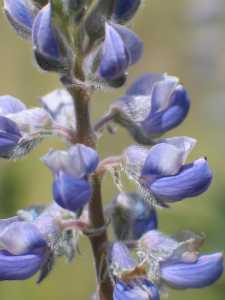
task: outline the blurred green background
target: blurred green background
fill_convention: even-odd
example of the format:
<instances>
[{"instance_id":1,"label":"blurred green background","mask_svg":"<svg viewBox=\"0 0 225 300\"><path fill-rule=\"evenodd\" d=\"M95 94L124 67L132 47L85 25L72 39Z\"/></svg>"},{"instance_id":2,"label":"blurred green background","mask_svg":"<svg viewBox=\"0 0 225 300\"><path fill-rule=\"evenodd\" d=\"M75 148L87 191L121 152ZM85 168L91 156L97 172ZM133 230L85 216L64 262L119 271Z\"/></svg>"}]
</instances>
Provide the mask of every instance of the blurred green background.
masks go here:
<instances>
[{"instance_id":1,"label":"blurred green background","mask_svg":"<svg viewBox=\"0 0 225 300\"><path fill-rule=\"evenodd\" d=\"M169 136L180 135L188 135L197 138L198 144L192 155L191 159L206 155L214 172L214 181L209 191L200 197L184 201L175 205L170 210L160 210L160 228L166 232L171 234L181 229L190 229L197 232L204 232L208 237L204 251L223 251L225 247L225 163L224 159L225 149L225 16L225 0L152 0L146 1L132 26L145 43L145 52L143 60L130 70L128 85L135 78L145 72L166 72L172 75L177 75L189 91L192 101L191 111L185 122L177 129L169 133ZM27 104L31 106L37 105L37 98L60 86L55 75L42 73L34 67L30 45L17 37L1 12L0 19L0 68L1 72L0 89L0 94L11 94L21 99ZM82 300L89 299L95 288L95 281L89 245L83 240L81 246L81 255L70 265L65 264L63 260L59 261L51 275L41 286L37 286L34 279L24 282L0 282L0 300L6 300L49 299L47 300L76 299ZM19 208L35 203L41 203L51 201L51 174L44 165L40 162L39 157L47 152L49 147L62 147L56 140L44 143L24 160L16 162L0 161L0 217L12 216ZM223 278L212 287L203 290L179 292L170 292L168 300L188 299L221 300L225 299L225 280ZM102 157L112 154L119 154L121 150L133 142L121 128L115 136L106 135L100 142L99 149ZM123 90L110 93L97 93L93 100L93 115L95 119L103 113L113 98L122 94ZM104 183L104 189L105 201L109 201L117 191L108 177Z\"/></svg>"}]
</instances>

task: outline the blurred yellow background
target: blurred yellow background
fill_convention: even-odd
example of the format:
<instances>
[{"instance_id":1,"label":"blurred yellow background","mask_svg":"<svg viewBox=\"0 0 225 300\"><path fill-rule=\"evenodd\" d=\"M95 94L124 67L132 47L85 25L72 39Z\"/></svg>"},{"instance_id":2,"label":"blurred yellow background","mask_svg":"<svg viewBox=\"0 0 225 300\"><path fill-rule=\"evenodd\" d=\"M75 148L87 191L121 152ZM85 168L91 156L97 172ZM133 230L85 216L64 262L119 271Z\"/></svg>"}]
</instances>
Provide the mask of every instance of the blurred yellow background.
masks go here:
<instances>
[{"instance_id":1,"label":"blurred yellow background","mask_svg":"<svg viewBox=\"0 0 225 300\"><path fill-rule=\"evenodd\" d=\"M145 53L141 62L130 69L128 84L138 76L146 72L165 72L179 77L190 93L192 104L190 112L185 122L178 128L169 133L169 136L186 135L197 138L198 144L191 157L193 159L202 156L207 156L214 173L214 181L209 191L202 196L175 204L170 210L160 210L160 229L171 234L182 229L190 229L197 232L204 232L208 237L204 251L223 251L225 247L225 4L224 0L146 0L132 27L140 36L145 43ZM0 68L1 72L0 89L0 94L11 94L23 100L27 105L35 106L39 97L60 86L55 75L42 73L34 67L30 44L18 38L9 25L1 11L0 20ZM35 300L46 299L50 300L73 299L82 300L89 299L95 288L95 280L89 245L85 240L81 242L81 255L77 257L73 264L65 264L63 260L58 261L54 270L46 281L39 286L35 284L34 278L24 282L0 282L0 300ZM36 203L47 203L51 198L51 174L44 165L40 162L39 157L46 153L50 147L62 147L60 143L53 141L45 142L25 159L17 162L0 161L0 217L7 217L13 215L19 208ZM225 282L224 277L213 286L203 290L177 291L171 291L168 300L188 299L225 300ZM110 154L119 154L124 147L133 142L124 130L120 129L115 137L108 134L100 141L99 149L102 158ZM97 93L93 100L93 118L95 119L102 114L113 99L123 93L123 89L112 93ZM109 201L117 191L109 177L104 182L105 202Z\"/></svg>"}]
</instances>

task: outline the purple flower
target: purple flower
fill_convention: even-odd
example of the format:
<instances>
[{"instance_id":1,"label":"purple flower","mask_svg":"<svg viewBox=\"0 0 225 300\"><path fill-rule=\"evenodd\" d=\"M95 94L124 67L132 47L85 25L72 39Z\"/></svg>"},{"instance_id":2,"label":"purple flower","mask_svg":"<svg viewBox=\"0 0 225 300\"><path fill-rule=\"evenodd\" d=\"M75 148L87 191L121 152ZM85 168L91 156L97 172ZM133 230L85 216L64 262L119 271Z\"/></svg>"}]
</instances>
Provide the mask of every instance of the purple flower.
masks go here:
<instances>
[{"instance_id":1,"label":"purple flower","mask_svg":"<svg viewBox=\"0 0 225 300\"><path fill-rule=\"evenodd\" d=\"M32 1L20 0L4 0L4 10L8 19L10 23L14 29L21 37L25 38L29 38L31 37L32 25L33 25L35 9L31 2Z\"/></svg>"},{"instance_id":2,"label":"purple flower","mask_svg":"<svg viewBox=\"0 0 225 300\"><path fill-rule=\"evenodd\" d=\"M63 255L71 259L76 247L73 233L70 229L70 235L66 236L68 231L61 225L65 216L66 220L74 220L75 216L76 215L66 214L64 210L54 203L47 208L41 207L32 207L32 208L19 211L17 216L7 219L0 220L0 280L23 280L29 278L39 271L38 284L48 275L52 268L55 258Z\"/></svg>"},{"instance_id":3,"label":"purple flower","mask_svg":"<svg viewBox=\"0 0 225 300\"><path fill-rule=\"evenodd\" d=\"M112 104L109 112L112 116L112 120L117 123L118 123L126 128L134 139L139 143L148 145L153 143L153 139L172 129L180 124L185 118L189 110L190 102L187 92L179 82L178 78L164 74L145 74L135 81L131 87L127 91L126 95L120 98Z\"/></svg>"},{"instance_id":4,"label":"purple flower","mask_svg":"<svg viewBox=\"0 0 225 300\"><path fill-rule=\"evenodd\" d=\"M88 180L88 176L95 171L98 164L99 160L97 153L92 149L81 144L77 144L69 149L68 151L50 151L43 159L44 163L48 166L53 173L54 177L53 187L53 191L54 201L62 207L69 210L74 211L83 208L86 203L90 200L92 193L91 185Z\"/></svg>"},{"instance_id":5,"label":"purple flower","mask_svg":"<svg viewBox=\"0 0 225 300\"><path fill-rule=\"evenodd\" d=\"M114 20L119 23L123 23L128 21L134 16L138 9L141 3L141 1L139 0L116 0L116 2L113 17Z\"/></svg>"},{"instance_id":6,"label":"purple flower","mask_svg":"<svg viewBox=\"0 0 225 300\"><path fill-rule=\"evenodd\" d=\"M216 254L204 255L200 255L196 262L192 263L176 262L172 263L166 262L161 265L161 279L168 285L173 288L179 289L196 288L201 288L206 287L212 284L219 279L223 272L223 253L214 253Z\"/></svg>"},{"instance_id":7,"label":"purple flower","mask_svg":"<svg viewBox=\"0 0 225 300\"><path fill-rule=\"evenodd\" d=\"M124 161L126 172L139 184L160 204L172 203L187 198L196 196L206 191L208 188L212 180L212 174L207 161L205 158L201 158L189 164L184 164L186 159L196 142L193 138L181 137L179 138L172 138L161 140L161 142L150 149L133 146L129 147L125 152Z\"/></svg>"},{"instance_id":8,"label":"purple flower","mask_svg":"<svg viewBox=\"0 0 225 300\"><path fill-rule=\"evenodd\" d=\"M138 239L146 232L153 229L157 229L157 222L158 224L157 215L155 209L151 207L149 203L144 200L142 196L136 193L120 193L114 200L111 206L109 207L112 221L113 229L117 239L122 240L134 240Z\"/></svg>"},{"instance_id":9,"label":"purple flower","mask_svg":"<svg viewBox=\"0 0 225 300\"><path fill-rule=\"evenodd\" d=\"M142 54L143 50L143 45L139 38L132 32L125 27L118 25L113 25L106 23L105 30L105 40L102 49L102 55L99 70L100 77L107 80L113 80L121 77L127 70L129 66L136 63L140 58Z\"/></svg>"}]
</instances>

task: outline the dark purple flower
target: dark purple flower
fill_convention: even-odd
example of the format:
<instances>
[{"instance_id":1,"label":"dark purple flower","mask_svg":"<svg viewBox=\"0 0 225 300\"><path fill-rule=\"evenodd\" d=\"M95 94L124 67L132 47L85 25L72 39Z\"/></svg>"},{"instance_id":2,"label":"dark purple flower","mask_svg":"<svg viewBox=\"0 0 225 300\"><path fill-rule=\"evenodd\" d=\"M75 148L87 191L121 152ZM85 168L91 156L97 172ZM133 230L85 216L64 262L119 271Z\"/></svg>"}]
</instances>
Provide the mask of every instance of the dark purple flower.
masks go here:
<instances>
[{"instance_id":1,"label":"dark purple flower","mask_svg":"<svg viewBox=\"0 0 225 300\"><path fill-rule=\"evenodd\" d=\"M127 91L126 95L120 98L112 104L109 113L112 117L113 121L125 127L136 141L141 144L152 144L154 139L157 137L179 125L185 118L189 110L190 102L189 97L185 89L179 82L178 78L164 74L145 74L135 81L131 87Z\"/></svg>"},{"instance_id":2,"label":"dark purple flower","mask_svg":"<svg viewBox=\"0 0 225 300\"><path fill-rule=\"evenodd\" d=\"M194 146L196 142L193 138L181 137L179 138L172 138L161 140L161 142L150 149L133 146L129 147L125 152L124 161L126 172L152 196L159 203L164 204L179 201L185 198L193 197L205 192L208 188L212 180L212 174L207 161L205 158L201 158L190 164L184 164L188 155Z\"/></svg>"},{"instance_id":3,"label":"dark purple flower","mask_svg":"<svg viewBox=\"0 0 225 300\"><path fill-rule=\"evenodd\" d=\"M141 0L116 0L115 8L114 12L113 17L114 20L119 23L123 23L128 21L134 16L138 9L141 3Z\"/></svg>"},{"instance_id":4,"label":"dark purple flower","mask_svg":"<svg viewBox=\"0 0 225 300\"><path fill-rule=\"evenodd\" d=\"M138 239L146 232L157 228L157 222L158 224L157 215L155 209L151 207L149 203L145 201L141 195L136 193L120 193L114 200L110 206L113 229L117 239L122 240L134 240Z\"/></svg>"}]
</instances>

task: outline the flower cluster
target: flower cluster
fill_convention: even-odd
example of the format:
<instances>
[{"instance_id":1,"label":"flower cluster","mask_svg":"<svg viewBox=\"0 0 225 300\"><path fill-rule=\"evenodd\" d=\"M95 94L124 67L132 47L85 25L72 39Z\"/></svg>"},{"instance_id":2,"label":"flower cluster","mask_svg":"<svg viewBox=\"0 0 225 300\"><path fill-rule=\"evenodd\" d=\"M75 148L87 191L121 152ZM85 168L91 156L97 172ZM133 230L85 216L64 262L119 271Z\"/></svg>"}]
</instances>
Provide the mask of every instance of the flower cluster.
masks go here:
<instances>
[{"instance_id":1,"label":"flower cluster","mask_svg":"<svg viewBox=\"0 0 225 300\"><path fill-rule=\"evenodd\" d=\"M158 230L157 206L166 207L173 203L202 194L209 188L213 175L207 160L204 156L187 164L188 156L196 144L196 140L187 136L165 138L161 136L181 124L187 116L190 106L190 99L186 90L177 77L166 74L148 73L140 77L129 87L124 95L113 101L106 113L92 126L89 114L91 93L99 88L117 88L125 84L129 67L139 61L143 52L143 44L139 37L129 29L128 25L142 4L142 0L4 0L4 11L10 23L18 35L31 41L35 62L42 70L57 73L64 88L53 91L40 99L40 107L29 108L17 98L8 95L0 97L0 157L6 159L18 159L27 154L45 138L54 137L62 138L66 148L62 150L50 150L41 160L53 174L52 189L53 203L46 207L33 207L19 211L15 217L0 220L0 280L24 280L39 272L38 282L42 281L50 272L57 257L64 256L71 261L76 251L78 239L81 233L88 236L91 242L97 266L98 290L95 299L132 300L159 300L162 292L167 287L175 289L202 288L214 283L223 273L223 253L200 254L199 250L204 241L203 237L188 231L182 231L174 236L168 236ZM111 122L127 129L136 144L128 146L119 156L113 156L100 160L97 150L97 143L106 127L110 128ZM101 197L101 183L106 173L110 172L120 191L104 209ZM128 192L123 186L120 175L122 171L133 183L134 191ZM109 242L107 236L107 227L110 223L112 225L114 240ZM102 280L108 289L101 289Z\"/></svg>"}]
</instances>

